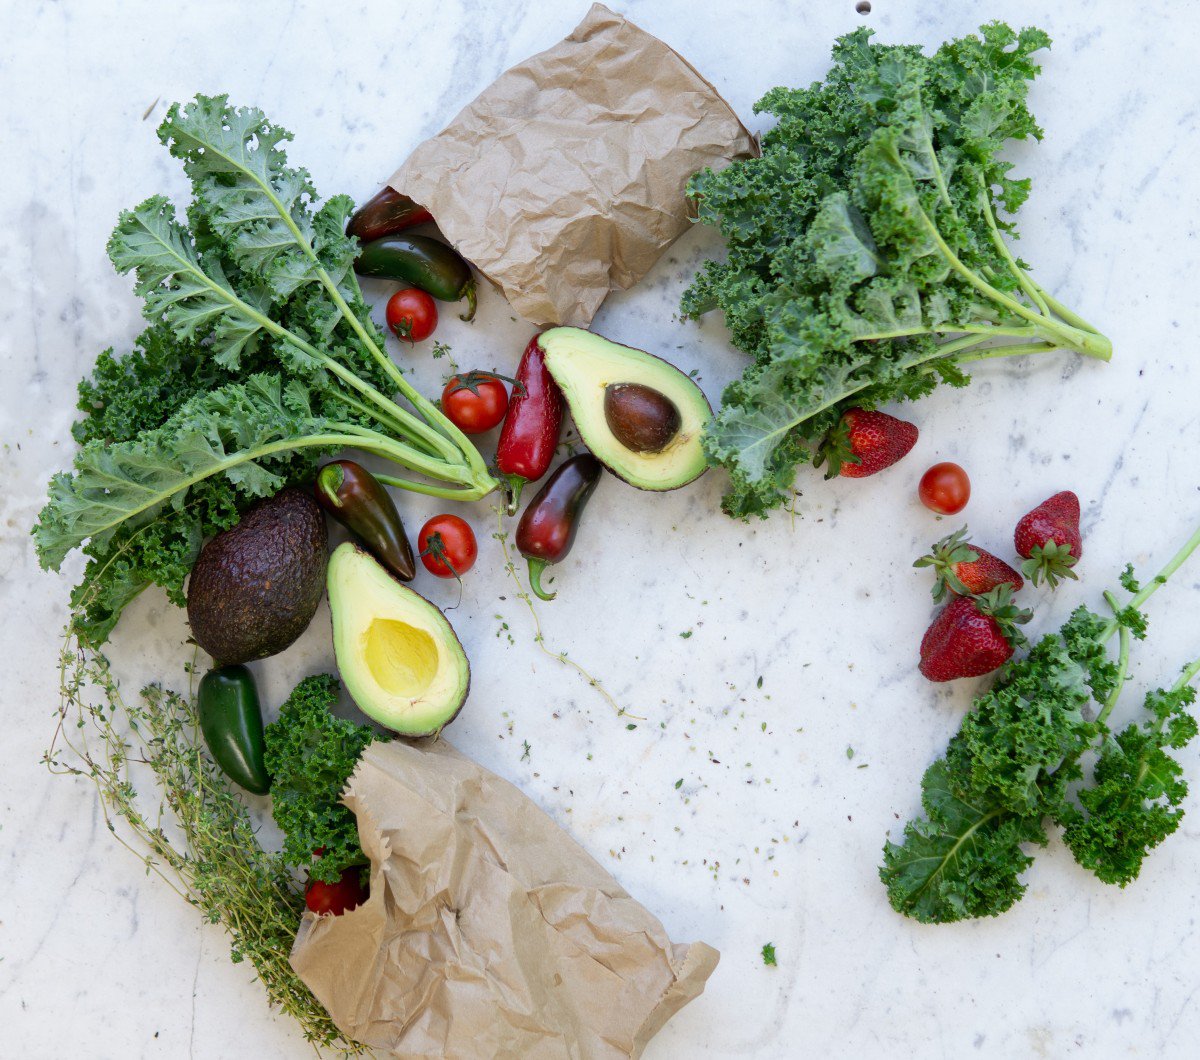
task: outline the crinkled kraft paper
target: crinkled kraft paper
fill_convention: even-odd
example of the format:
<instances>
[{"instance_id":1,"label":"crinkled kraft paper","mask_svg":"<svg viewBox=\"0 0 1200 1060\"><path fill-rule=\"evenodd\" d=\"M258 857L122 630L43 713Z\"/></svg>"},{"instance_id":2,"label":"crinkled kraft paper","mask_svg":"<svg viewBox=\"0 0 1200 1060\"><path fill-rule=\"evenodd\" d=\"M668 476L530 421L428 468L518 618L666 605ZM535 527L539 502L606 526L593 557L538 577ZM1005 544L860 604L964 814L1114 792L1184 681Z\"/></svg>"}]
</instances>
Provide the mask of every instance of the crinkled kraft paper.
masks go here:
<instances>
[{"instance_id":1,"label":"crinkled kraft paper","mask_svg":"<svg viewBox=\"0 0 1200 1060\"><path fill-rule=\"evenodd\" d=\"M364 905L339 917L305 915L290 960L345 1035L396 1057L533 1060L636 1057L671 1016L700 993L718 960L717 951L702 943L673 945L660 923L523 793L441 742L421 747L394 742L369 745L343 797L356 815L363 847L372 861L370 896Z\"/></svg>"},{"instance_id":2,"label":"crinkled kraft paper","mask_svg":"<svg viewBox=\"0 0 1200 1060\"><path fill-rule=\"evenodd\" d=\"M712 85L666 44L597 3L564 41L507 71L469 105L441 133L421 144L387 183L429 209L444 234L464 256L501 289L515 311L535 324L587 325L610 290L627 288L639 281L690 223L685 185L694 172L758 153L757 143Z\"/></svg>"}]
</instances>

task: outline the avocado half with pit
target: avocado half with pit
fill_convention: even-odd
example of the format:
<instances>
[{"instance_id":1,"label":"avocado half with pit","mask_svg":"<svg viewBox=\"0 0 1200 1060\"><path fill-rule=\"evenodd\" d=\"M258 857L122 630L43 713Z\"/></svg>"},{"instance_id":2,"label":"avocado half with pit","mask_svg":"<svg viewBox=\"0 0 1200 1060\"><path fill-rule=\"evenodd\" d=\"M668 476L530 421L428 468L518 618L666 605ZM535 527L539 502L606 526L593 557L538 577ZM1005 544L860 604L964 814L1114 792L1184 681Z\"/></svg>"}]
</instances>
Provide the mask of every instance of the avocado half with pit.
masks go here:
<instances>
[{"instance_id":1,"label":"avocado half with pit","mask_svg":"<svg viewBox=\"0 0 1200 1060\"><path fill-rule=\"evenodd\" d=\"M708 466L701 445L701 434L713 413L700 387L680 369L656 356L575 327L559 327L545 331L538 338L547 369L562 390L583 443L615 476L643 490L662 491L677 489L697 479Z\"/></svg>"},{"instance_id":2,"label":"avocado half with pit","mask_svg":"<svg viewBox=\"0 0 1200 1060\"><path fill-rule=\"evenodd\" d=\"M363 713L398 734L414 737L434 735L457 716L467 697L470 681L469 661L451 625L438 607L400 582L367 553L352 543L344 543L333 552L328 569L328 591L337 664L345 687Z\"/></svg>"}]
</instances>

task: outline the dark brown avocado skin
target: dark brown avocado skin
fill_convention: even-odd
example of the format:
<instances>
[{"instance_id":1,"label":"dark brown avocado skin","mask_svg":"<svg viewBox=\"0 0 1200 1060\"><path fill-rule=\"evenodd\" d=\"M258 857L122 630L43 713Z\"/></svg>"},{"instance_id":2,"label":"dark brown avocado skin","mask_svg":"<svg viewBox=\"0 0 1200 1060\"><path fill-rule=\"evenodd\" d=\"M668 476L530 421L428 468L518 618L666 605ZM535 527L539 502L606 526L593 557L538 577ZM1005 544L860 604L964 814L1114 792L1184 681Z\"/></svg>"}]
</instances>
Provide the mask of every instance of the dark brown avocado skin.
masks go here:
<instances>
[{"instance_id":1,"label":"dark brown avocado skin","mask_svg":"<svg viewBox=\"0 0 1200 1060\"><path fill-rule=\"evenodd\" d=\"M248 508L237 525L206 542L193 568L188 587L187 611L194 639L221 667L248 662L275 655L290 646L307 628L324 594L327 559L327 532L324 516L313 497L299 488L289 488Z\"/></svg>"}]
</instances>

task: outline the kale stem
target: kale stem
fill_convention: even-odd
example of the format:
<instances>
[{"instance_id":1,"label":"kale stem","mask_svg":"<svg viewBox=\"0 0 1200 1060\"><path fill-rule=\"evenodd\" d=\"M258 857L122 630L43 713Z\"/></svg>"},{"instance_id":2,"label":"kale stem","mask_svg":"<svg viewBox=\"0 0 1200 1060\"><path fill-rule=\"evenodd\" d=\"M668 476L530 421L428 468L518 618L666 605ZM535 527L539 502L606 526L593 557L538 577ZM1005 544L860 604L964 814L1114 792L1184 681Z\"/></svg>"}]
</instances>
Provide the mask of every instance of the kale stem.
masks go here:
<instances>
[{"instance_id":1,"label":"kale stem","mask_svg":"<svg viewBox=\"0 0 1200 1060\"><path fill-rule=\"evenodd\" d=\"M1064 348L1045 342L1003 345L980 349L974 352L969 352L955 358L957 363L968 363L1004 357L1054 352Z\"/></svg>"},{"instance_id":2,"label":"kale stem","mask_svg":"<svg viewBox=\"0 0 1200 1060\"><path fill-rule=\"evenodd\" d=\"M1096 328L1068 307L1061 303L1042 287L1031 277L1026 277L1032 285L1046 301L1054 313L1070 324L1078 328L1098 333Z\"/></svg>"},{"instance_id":3,"label":"kale stem","mask_svg":"<svg viewBox=\"0 0 1200 1060\"><path fill-rule=\"evenodd\" d=\"M446 481L470 485L474 483L474 476L469 468L461 464L449 464L435 457L429 457L410 446L378 432L349 423L332 424L333 430L342 431L347 445L380 455L413 471Z\"/></svg>"},{"instance_id":4,"label":"kale stem","mask_svg":"<svg viewBox=\"0 0 1200 1060\"><path fill-rule=\"evenodd\" d=\"M459 462L463 456L454 445L432 428L397 405L340 363L314 350L325 368L377 406L388 420L402 417L409 426L408 432L419 437L450 461ZM377 417L383 422L383 417Z\"/></svg>"},{"instance_id":5,"label":"kale stem","mask_svg":"<svg viewBox=\"0 0 1200 1060\"><path fill-rule=\"evenodd\" d=\"M1176 693L1191 682L1200 672L1200 658L1198 658L1187 665L1182 671L1180 676L1169 691Z\"/></svg>"},{"instance_id":6,"label":"kale stem","mask_svg":"<svg viewBox=\"0 0 1200 1060\"><path fill-rule=\"evenodd\" d=\"M1193 534L1150 582L1144 586L1129 600L1127 607L1137 609L1173 575L1200 545L1200 527ZM1120 624L1114 617L1101 631L1097 638L1099 643L1106 643L1117 630Z\"/></svg>"},{"instance_id":7,"label":"kale stem","mask_svg":"<svg viewBox=\"0 0 1200 1060\"><path fill-rule=\"evenodd\" d=\"M1131 638L1129 629L1122 624L1119 628L1119 642L1118 673L1112 690L1096 719L1098 725L1103 726L1117 704L1127 676L1130 656ZM1107 590L1103 596L1116 614L1120 609L1114 594Z\"/></svg>"},{"instance_id":8,"label":"kale stem","mask_svg":"<svg viewBox=\"0 0 1200 1060\"><path fill-rule=\"evenodd\" d=\"M1109 361L1112 355L1111 343L1106 337L1045 317L1002 292L981 278L961 261L946 242L935 224L925 211L918 206L918 211L926 229L952 268L962 276L967 282L993 301L1032 323L1042 333L1064 345L1085 355Z\"/></svg>"},{"instance_id":9,"label":"kale stem","mask_svg":"<svg viewBox=\"0 0 1200 1060\"><path fill-rule=\"evenodd\" d=\"M403 436L416 447L427 453L430 457L455 459L457 453L451 446L449 452L436 450L424 437L411 429L411 425L381 410L373 410L342 391L332 391L332 396L347 407Z\"/></svg>"},{"instance_id":10,"label":"kale stem","mask_svg":"<svg viewBox=\"0 0 1200 1060\"><path fill-rule=\"evenodd\" d=\"M477 487L458 488L436 486L410 479L379 473L373 475L380 483L424 495L455 501L472 501L478 499L480 495Z\"/></svg>"},{"instance_id":11,"label":"kale stem","mask_svg":"<svg viewBox=\"0 0 1200 1060\"><path fill-rule=\"evenodd\" d=\"M993 241L1004 260L1024 291L1033 301L1043 316L1050 317L1050 310L1040 291L1016 261L1010 251L999 230L991 204L991 197L981 173L979 177L981 203L983 207L983 213Z\"/></svg>"},{"instance_id":12,"label":"kale stem","mask_svg":"<svg viewBox=\"0 0 1200 1060\"><path fill-rule=\"evenodd\" d=\"M960 334L968 334L984 336L1019 337L1031 337L1039 333L1035 326L1009 326L986 324L984 325L969 325L928 328L924 326L898 329L884 332L877 332L856 336L856 341L870 341L933 334L943 335Z\"/></svg>"}]
</instances>

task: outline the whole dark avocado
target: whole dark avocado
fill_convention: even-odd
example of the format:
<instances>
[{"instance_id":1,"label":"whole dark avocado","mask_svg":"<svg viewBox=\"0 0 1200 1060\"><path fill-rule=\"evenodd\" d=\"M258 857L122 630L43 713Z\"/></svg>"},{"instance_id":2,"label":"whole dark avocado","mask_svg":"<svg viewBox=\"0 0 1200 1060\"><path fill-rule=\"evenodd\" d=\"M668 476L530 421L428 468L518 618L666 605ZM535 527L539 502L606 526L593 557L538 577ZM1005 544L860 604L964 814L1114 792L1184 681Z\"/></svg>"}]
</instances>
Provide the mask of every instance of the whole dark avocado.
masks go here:
<instances>
[{"instance_id":1,"label":"whole dark avocado","mask_svg":"<svg viewBox=\"0 0 1200 1060\"><path fill-rule=\"evenodd\" d=\"M194 640L223 667L265 658L285 650L302 634L314 615L324 591L327 556L327 532L323 514L312 496L297 488L289 488L248 508L237 525L206 542L190 574L187 609Z\"/></svg>"}]
</instances>

